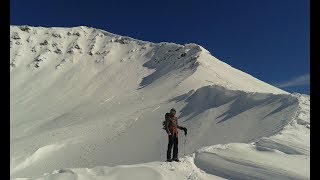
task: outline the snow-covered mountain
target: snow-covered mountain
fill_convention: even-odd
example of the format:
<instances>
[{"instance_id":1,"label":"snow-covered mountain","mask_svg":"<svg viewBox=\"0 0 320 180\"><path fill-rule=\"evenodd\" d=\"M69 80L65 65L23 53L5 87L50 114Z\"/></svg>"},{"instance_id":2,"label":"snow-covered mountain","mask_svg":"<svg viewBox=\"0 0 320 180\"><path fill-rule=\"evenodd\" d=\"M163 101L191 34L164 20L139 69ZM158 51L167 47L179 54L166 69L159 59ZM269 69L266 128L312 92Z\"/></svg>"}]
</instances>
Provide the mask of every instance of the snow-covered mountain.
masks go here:
<instances>
[{"instance_id":1,"label":"snow-covered mountain","mask_svg":"<svg viewBox=\"0 0 320 180\"><path fill-rule=\"evenodd\" d=\"M183 179L242 178L246 177L268 179L267 177L309 179L310 150L309 145L309 96L289 93L263 82L215 58L204 48L196 44L154 43L142 41L83 26L72 28L51 28L20 26L10 26L10 159L11 177L41 178L118 179L137 177L141 179ZM180 132L179 156L183 158L181 163L164 163L167 143L167 137L162 127L163 115L173 107L177 110L179 124L188 128L187 141L184 145L185 136Z\"/></svg>"}]
</instances>

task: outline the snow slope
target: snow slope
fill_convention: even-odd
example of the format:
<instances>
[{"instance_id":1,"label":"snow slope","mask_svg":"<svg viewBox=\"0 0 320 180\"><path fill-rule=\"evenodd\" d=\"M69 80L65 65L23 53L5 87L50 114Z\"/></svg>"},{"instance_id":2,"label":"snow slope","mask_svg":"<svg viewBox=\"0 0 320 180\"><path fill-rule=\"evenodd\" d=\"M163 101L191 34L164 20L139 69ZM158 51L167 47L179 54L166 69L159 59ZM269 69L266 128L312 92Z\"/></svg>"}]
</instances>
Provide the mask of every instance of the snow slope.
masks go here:
<instances>
[{"instance_id":1,"label":"snow slope","mask_svg":"<svg viewBox=\"0 0 320 180\"><path fill-rule=\"evenodd\" d=\"M277 134L269 137L264 137L250 144L236 143L221 145L209 146L197 151L195 157L195 165L209 173L230 179L310 179L310 101L310 97L305 95L295 94L295 95L299 100L299 108L294 119Z\"/></svg>"},{"instance_id":2,"label":"snow slope","mask_svg":"<svg viewBox=\"0 0 320 180\"><path fill-rule=\"evenodd\" d=\"M10 169L12 178L29 178L36 177L58 179L69 179L77 177L79 179L99 178L122 179L140 175L147 179L151 177L155 179L203 179L239 177L265 177L272 174L276 177L289 177L296 176L293 166L286 170L268 163L264 167L276 169L267 174L258 170L252 174L252 166L246 166L243 162L250 160L250 156L259 157L253 164L261 164L265 160L280 156L278 151L289 155L282 158L292 164L309 163L309 96L290 94L257 79L228 65L217 59L201 46L194 44L179 45L172 43L151 43L117 35L100 30L83 26L72 28L51 28L20 26L10 26L10 35ZM172 107L177 109L180 125L188 127L187 143L183 149L184 135L180 133L179 157L187 156L181 164L159 162L165 159L167 136L161 128L164 114ZM229 144L231 148L222 154L200 149L206 146ZM234 154L241 154L241 158L232 166L228 166L229 160L221 160L222 156L235 160ZM299 172L297 178L307 178L309 169L306 165L303 171ZM276 153L266 153L260 149L275 149ZM244 167L242 172L237 172L237 168L238 164ZM177 170L172 172L171 165Z\"/></svg>"}]
</instances>

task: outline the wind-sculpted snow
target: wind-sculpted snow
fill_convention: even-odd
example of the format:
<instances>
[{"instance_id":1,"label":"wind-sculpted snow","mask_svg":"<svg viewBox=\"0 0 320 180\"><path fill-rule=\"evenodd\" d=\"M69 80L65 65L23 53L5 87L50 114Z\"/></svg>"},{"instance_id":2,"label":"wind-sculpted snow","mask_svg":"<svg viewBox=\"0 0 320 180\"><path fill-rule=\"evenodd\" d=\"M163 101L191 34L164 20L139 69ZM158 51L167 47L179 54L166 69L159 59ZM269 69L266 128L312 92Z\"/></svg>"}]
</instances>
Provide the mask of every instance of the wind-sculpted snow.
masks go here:
<instances>
[{"instance_id":1,"label":"wind-sculpted snow","mask_svg":"<svg viewBox=\"0 0 320 180\"><path fill-rule=\"evenodd\" d=\"M208 151L196 153L195 160L196 165L208 173L213 174L228 179L299 179L310 179L310 172L309 174L310 167L310 156L284 154L274 151L266 151L256 150L256 146L249 144L244 144L232 143L223 148L216 146Z\"/></svg>"},{"instance_id":2,"label":"wind-sculpted snow","mask_svg":"<svg viewBox=\"0 0 320 180\"><path fill-rule=\"evenodd\" d=\"M195 165L202 169L208 173L229 179L310 179L310 134L309 125L296 123L301 120L306 121L310 121L310 113L304 113L310 111L310 107L305 105L310 103L308 96L300 95L295 95L299 101L299 109L295 114L292 121L288 124L278 133L269 137L263 137L252 143L248 144L241 143L221 144L203 148L197 151L195 155Z\"/></svg>"},{"instance_id":3,"label":"wind-sculpted snow","mask_svg":"<svg viewBox=\"0 0 320 180\"><path fill-rule=\"evenodd\" d=\"M37 161L41 161L41 158L48 156L52 156L52 154L50 155L50 153L56 153L57 151L63 147L63 143L62 145L55 144L57 145L52 144L54 145L48 145L40 148L29 157L27 158L17 166L14 165L14 162L12 162L12 166L14 166L16 167L12 170L14 171L25 168L28 166L30 166L36 162Z\"/></svg>"},{"instance_id":4,"label":"wind-sculpted snow","mask_svg":"<svg viewBox=\"0 0 320 180\"><path fill-rule=\"evenodd\" d=\"M66 168L47 173L41 176L36 177L32 178L15 178L20 180L24 179L41 180L45 179L48 180L69 179L88 180L102 180L106 179L111 180L126 180L139 179L166 180L170 179L179 180L183 180L188 179L192 180L207 179L213 179L220 180L224 179L217 176L211 175L206 173L195 166L193 160L193 156L189 156L182 159L181 163L172 162L174 163L157 162L153 162L140 164L130 165L123 165L112 167L102 166L98 166L90 169L86 168L80 168L66 169Z\"/></svg>"},{"instance_id":5,"label":"wind-sculpted snow","mask_svg":"<svg viewBox=\"0 0 320 180\"><path fill-rule=\"evenodd\" d=\"M236 69L217 59L201 46L195 44L153 43L120 36L100 30L83 26L72 28L51 28L20 26L10 26L10 160L11 178L25 177L27 178L42 177L46 172L49 178L67 178L89 179L103 171L101 178L119 179L124 178L121 174L128 173L133 177L139 175L130 172L135 171L145 175L142 179L163 179L174 178L209 179L215 176L215 163L204 163L201 159L202 154L195 154L195 164L190 156L188 168L179 173L171 172L168 164L157 162L165 160L167 136L162 128L163 115L173 106L177 111L179 124L188 128L187 144L183 133L179 133L179 157L192 154L199 149L217 144L238 143L255 143L256 151L273 149L287 154L289 159L296 155L309 157L310 149L306 144L310 126L308 96L291 94L272 86ZM204 164L208 165L207 174L196 169ZM99 171L93 172L85 168L92 168L101 167ZM187 164L174 164L178 170ZM298 177L307 177L304 170ZM282 170L278 171L283 178ZM309 159L300 161L305 163ZM293 160L293 164L300 160ZM161 171L164 166L166 172ZM120 165L132 165L124 167Z\"/></svg>"}]
</instances>

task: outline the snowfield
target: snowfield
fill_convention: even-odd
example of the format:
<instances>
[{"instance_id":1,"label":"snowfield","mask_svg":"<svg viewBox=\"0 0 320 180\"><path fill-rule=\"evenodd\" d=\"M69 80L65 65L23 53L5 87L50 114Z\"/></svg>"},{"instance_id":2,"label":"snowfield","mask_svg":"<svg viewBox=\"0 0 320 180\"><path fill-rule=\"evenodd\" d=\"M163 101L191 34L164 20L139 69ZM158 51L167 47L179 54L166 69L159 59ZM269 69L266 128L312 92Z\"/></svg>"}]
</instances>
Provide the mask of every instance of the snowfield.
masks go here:
<instances>
[{"instance_id":1,"label":"snowfield","mask_svg":"<svg viewBox=\"0 0 320 180\"><path fill-rule=\"evenodd\" d=\"M310 96L301 94L291 94L259 80L217 59L202 47L196 44L155 43L138 40L83 26L71 28L50 28L23 26L10 26L10 170L12 179L112 179L116 180L129 179L287 179L310 179ZM181 162L164 162L168 140L162 125L164 114L174 107L177 111L179 124L188 128L187 138L179 132L179 155Z\"/></svg>"}]
</instances>

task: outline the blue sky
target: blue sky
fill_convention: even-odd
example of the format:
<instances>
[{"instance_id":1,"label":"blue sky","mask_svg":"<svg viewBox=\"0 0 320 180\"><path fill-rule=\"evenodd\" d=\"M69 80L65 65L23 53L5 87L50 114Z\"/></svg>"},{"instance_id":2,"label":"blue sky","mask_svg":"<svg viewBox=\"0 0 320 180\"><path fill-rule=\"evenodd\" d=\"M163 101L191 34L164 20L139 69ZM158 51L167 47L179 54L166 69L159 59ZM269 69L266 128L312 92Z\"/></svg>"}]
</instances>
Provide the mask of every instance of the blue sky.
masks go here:
<instances>
[{"instance_id":1,"label":"blue sky","mask_svg":"<svg viewBox=\"0 0 320 180\"><path fill-rule=\"evenodd\" d=\"M28 1L22 0L10 0L10 20L12 25L21 25L67 27L84 25L101 29L117 34L153 42L173 42L181 44L190 43L197 43L210 51L212 55L238 69L248 73L261 80L290 92L296 92L310 94L310 0L267 0L263 1L253 0L168 0L155 1L133 0L99 0L82 1L78 0L32 0Z\"/></svg>"}]
</instances>

